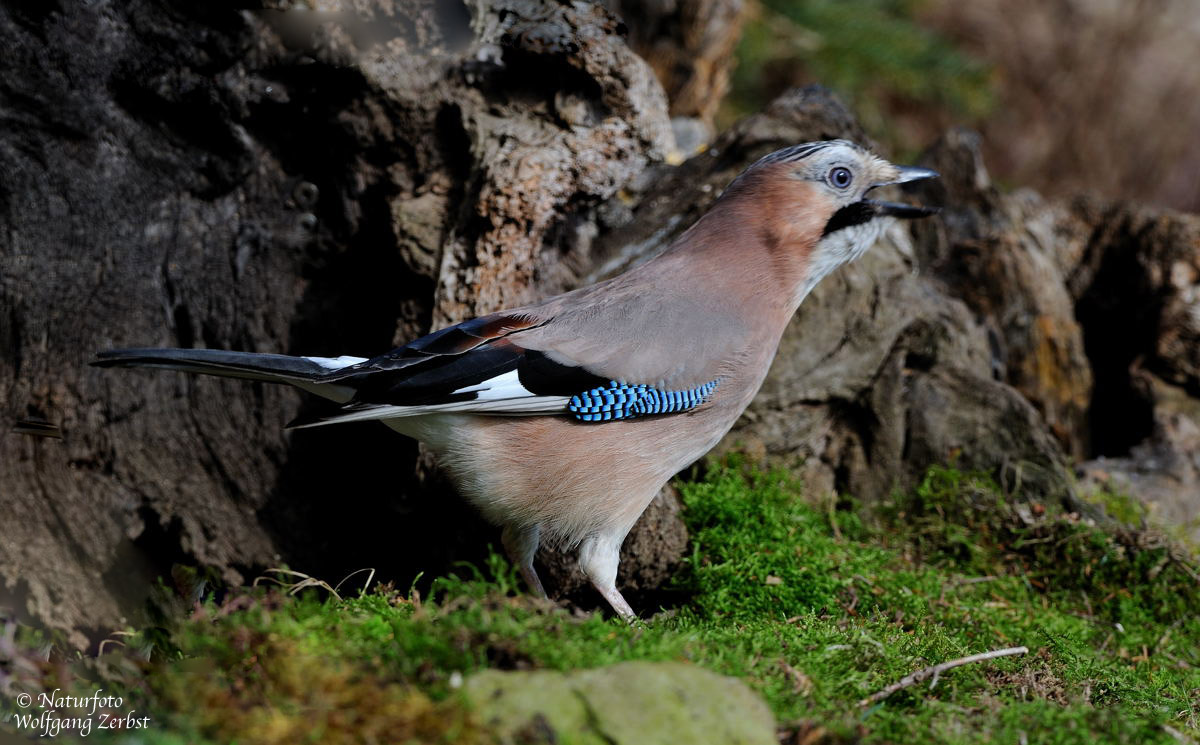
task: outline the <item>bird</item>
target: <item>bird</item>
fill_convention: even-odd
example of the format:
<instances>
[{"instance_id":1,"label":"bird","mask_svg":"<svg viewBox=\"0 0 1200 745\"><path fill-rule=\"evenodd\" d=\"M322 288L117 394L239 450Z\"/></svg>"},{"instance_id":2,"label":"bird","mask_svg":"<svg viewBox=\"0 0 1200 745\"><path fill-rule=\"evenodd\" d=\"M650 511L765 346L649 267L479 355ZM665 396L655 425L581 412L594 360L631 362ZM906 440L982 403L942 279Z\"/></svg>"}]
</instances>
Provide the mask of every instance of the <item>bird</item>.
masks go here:
<instances>
[{"instance_id":1,"label":"bird","mask_svg":"<svg viewBox=\"0 0 1200 745\"><path fill-rule=\"evenodd\" d=\"M868 198L874 188L938 176L932 169L894 165L850 140L824 140L788 146L760 158L732 180L703 216L653 258L617 276L534 303L453 324L376 357L309 357L204 349L120 349L101 352L91 364L103 367L148 367L288 384L338 403L334 410L300 417L286 426L304 428L373 420L426 443L457 489L487 520L500 527L502 545L533 594L547 595L533 563L539 545L547 543L574 550L582 572L619 617L637 619L616 585L621 543L657 492L676 474L705 455L731 428L761 386L789 320L815 286L838 267L867 253L892 218L909 219L932 215L936 209Z\"/></svg>"}]
</instances>

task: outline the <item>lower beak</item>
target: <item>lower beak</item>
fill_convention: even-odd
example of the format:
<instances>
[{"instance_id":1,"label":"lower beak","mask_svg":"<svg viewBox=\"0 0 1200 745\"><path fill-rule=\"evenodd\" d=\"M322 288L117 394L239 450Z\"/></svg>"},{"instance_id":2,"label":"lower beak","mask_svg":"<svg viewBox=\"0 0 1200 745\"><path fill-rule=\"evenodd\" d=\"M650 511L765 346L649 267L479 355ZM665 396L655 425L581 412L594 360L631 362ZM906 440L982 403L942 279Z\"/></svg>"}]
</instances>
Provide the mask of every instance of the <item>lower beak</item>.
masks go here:
<instances>
[{"instance_id":1,"label":"lower beak","mask_svg":"<svg viewBox=\"0 0 1200 745\"><path fill-rule=\"evenodd\" d=\"M940 210L935 208L911 205L901 203L883 202L872 200L862 200L867 204L873 207L878 216L889 216L904 219L915 219L937 214Z\"/></svg>"},{"instance_id":2,"label":"lower beak","mask_svg":"<svg viewBox=\"0 0 1200 745\"><path fill-rule=\"evenodd\" d=\"M865 203L873 207L877 215L894 217L904 219L912 219L930 216L939 212L937 208L918 206L899 203L886 202L863 199ZM872 188L938 177L938 173L929 169L910 166L897 166L898 176L892 181L876 184Z\"/></svg>"}]
</instances>

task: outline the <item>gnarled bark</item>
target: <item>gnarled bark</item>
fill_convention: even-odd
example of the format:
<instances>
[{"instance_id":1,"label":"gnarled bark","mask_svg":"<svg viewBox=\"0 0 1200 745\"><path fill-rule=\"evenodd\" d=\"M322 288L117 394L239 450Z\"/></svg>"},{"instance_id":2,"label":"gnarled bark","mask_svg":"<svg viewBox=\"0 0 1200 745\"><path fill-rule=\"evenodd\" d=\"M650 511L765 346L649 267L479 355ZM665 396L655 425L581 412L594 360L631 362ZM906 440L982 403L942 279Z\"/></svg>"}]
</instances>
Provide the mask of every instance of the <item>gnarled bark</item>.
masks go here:
<instances>
[{"instance_id":1,"label":"gnarled bark","mask_svg":"<svg viewBox=\"0 0 1200 745\"><path fill-rule=\"evenodd\" d=\"M271 386L155 373L114 374L85 367L95 350L123 346L196 346L305 354L376 354L445 322L563 290L586 262L592 210L672 146L665 99L649 68L624 45L615 17L595 5L516 1L465 6L427 2L316 14L146 1L125 4L15 5L0 9L4 127L0 132L2 296L0 305L5 432L21 419L41 416L62 428L62 442L9 433L0 440L0 477L10 528L0 547L0 574L11 604L56 626L106 633L139 607L152 578L177 561L216 567L231 581L281 561L325 577L372 565L400 580L422 567L443 572L454 559L476 556L495 535L458 501L415 477L416 444L371 427L289 435L281 429L302 404L297 392Z\"/></svg>"}]
</instances>

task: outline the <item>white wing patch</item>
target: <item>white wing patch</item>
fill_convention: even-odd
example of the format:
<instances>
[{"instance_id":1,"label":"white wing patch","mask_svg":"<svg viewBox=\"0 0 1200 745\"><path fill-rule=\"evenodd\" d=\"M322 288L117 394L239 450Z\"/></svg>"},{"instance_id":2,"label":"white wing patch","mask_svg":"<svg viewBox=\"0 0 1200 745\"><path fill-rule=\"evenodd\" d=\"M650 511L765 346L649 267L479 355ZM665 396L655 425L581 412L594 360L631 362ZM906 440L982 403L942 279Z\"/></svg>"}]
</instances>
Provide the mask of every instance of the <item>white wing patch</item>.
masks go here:
<instances>
[{"instance_id":1,"label":"white wing patch","mask_svg":"<svg viewBox=\"0 0 1200 745\"><path fill-rule=\"evenodd\" d=\"M512 370L477 384L454 390L451 394L475 393L476 397L471 400L407 406L385 404L369 405L365 404L316 422L295 426L296 429L339 423L408 417L444 413L472 413L515 416L559 413L565 410L570 400L569 396L538 396L521 385L517 370Z\"/></svg>"},{"instance_id":2,"label":"white wing patch","mask_svg":"<svg viewBox=\"0 0 1200 745\"><path fill-rule=\"evenodd\" d=\"M347 403L354 396L354 389L348 386L328 383L317 383L300 380L289 380L291 384L306 391L340 403ZM335 358L315 357L302 357L306 360L332 371L365 361L366 358L350 356L340 356Z\"/></svg>"},{"instance_id":3,"label":"white wing patch","mask_svg":"<svg viewBox=\"0 0 1200 745\"><path fill-rule=\"evenodd\" d=\"M303 357L303 358L329 370L335 370L366 361L367 358L362 358L351 356L340 356L335 358L315 357Z\"/></svg>"},{"instance_id":4,"label":"white wing patch","mask_svg":"<svg viewBox=\"0 0 1200 745\"><path fill-rule=\"evenodd\" d=\"M512 370L478 384L458 389L451 393L456 394L472 392L477 392L477 401L531 397L536 396L521 385L517 370Z\"/></svg>"}]
</instances>

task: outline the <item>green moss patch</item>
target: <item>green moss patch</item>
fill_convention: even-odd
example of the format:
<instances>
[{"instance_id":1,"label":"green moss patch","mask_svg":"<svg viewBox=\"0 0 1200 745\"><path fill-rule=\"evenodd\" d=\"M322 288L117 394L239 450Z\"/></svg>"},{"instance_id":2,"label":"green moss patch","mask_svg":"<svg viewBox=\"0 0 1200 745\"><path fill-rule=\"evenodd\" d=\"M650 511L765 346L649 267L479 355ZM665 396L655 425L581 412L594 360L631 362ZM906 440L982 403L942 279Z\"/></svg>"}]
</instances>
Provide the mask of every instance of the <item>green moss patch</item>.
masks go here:
<instances>
[{"instance_id":1,"label":"green moss patch","mask_svg":"<svg viewBox=\"0 0 1200 745\"><path fill-rule=\"evenodd\" d=\"M59 666L55 682L81 686L96 681L127 696L156 723L142 742L240 742L491 742L492 734L463 690L473 674L486 670L577 670L636 660L682 662L741 679L766 700L787 741L794 742L1098 742L1175 742L1172 733L1200 737L1200 583L1186 557L1164 539L1146 531L1099 527L1080 517L1006 495L986 477L935 468L918 488L874 512L811 501L788 473L748 471L735 460L709 466L703 480L680 484L694 542L676 589L687 601L632 626L599 614L585 614L520 595L511 568L501 559L436 581L429 598L383 586L351 598L313 589L294 595L258 588L235 591L124 640L127 646L103 657ZM1028 646L1029 654L964 665L866 707L858 702L920 668L967 655L1012 646ZM20 684L40 684L32 672Z\"/></svg>"}]
</instances>

